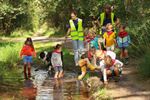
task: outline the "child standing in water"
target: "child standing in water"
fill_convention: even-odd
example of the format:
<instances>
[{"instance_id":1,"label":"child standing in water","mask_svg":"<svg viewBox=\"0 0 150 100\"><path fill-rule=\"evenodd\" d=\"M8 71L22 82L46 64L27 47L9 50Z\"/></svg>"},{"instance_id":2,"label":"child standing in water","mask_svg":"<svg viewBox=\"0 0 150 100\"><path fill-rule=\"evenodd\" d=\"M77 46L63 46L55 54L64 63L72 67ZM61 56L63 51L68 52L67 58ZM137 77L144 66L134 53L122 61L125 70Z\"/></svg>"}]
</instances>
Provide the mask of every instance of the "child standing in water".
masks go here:
<instances>
[{"instance_id":1,"label":"child standing in water","mask_svg":"<svg viewBox=\"0 0 150 100\"><path fill-rule=\"evenodd\" d=\"M52 65L53 66L55 71L55 75L54 78L59 78L63 77L63 72L62 65L63 67L61 54L62 48L63 47L59 44L57 44L53 52L52 53L51 61Z\"/></svg>"},{"instance_id":2,"label":"child standing in water","mask_svg":"<svg viewBox=\"0 0 150 100\"><path fill-rule=\"evenodd\" d=\"M27 38L22 49L20 53L20 58L23 58L24 66L24 78L27 79L31 77L31 68L32 56L36 57L36 55L32 40L31 38ZM26 71L28 68L28 77L27 75L27 71Z\"/></svg>"}]
</instances>

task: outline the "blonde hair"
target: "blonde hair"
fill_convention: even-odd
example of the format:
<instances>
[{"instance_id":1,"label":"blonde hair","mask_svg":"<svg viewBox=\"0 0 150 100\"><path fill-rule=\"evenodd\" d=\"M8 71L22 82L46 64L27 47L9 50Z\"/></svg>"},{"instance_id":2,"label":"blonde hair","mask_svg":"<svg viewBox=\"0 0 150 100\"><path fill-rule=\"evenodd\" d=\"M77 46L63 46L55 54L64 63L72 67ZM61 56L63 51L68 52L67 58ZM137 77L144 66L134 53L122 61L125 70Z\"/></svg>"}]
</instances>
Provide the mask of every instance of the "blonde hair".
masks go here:
<instances>
[{"instance_id":1,"label":"blonde hair","mask_svg":"<svg viewBox=\"0 0 150 100\"><path fill-rule=\"evenodd\" d=\"M109 30L110 26L112 31L113 29L113 25L110 23L109 22L106 26L106 30Z\"/></svg>"}]
</instances>

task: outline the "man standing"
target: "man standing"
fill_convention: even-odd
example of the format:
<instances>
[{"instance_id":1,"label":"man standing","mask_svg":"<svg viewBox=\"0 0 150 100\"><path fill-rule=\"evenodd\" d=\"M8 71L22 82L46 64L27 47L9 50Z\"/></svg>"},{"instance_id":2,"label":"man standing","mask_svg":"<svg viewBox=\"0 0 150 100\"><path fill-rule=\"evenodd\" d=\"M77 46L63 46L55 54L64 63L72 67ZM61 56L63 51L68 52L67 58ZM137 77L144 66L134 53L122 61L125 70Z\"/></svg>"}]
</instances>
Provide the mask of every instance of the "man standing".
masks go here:
<instances>
[{"instance_id":1,"label":"man standing","mask_svg":"<svg viewBox=\"0 0 150 100\"><path fill-rule=\"evenodd\" d=\"M69 24L67 33L66 37L67 39L67 37L70 33L73 45L74 53L74 59L76 66L78 66L78 62L81 55L84 49L84 44L83 43L84 37L83 28L83 24L82 26L83 22L82 19L78 18L77 15L76 11L72 11L71 14L71 19L69 20Z\"/></svg>"}]
</instances>

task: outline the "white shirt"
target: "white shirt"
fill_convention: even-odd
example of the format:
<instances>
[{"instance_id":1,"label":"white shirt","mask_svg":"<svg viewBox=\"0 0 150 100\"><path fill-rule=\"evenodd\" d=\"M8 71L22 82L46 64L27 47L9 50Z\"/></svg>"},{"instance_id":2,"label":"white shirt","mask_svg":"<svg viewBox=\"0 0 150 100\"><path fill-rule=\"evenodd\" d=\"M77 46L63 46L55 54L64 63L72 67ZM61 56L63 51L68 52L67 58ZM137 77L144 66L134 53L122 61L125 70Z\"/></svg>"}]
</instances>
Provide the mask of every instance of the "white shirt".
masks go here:
<instances>
[{"instance_id":1,"label":"white shirt","mask_svg":"<svg viewBox=\"0 0 150 100\"><path fill-rule=\"evenodd\" d=\"M51 62L53 67L59 66L63 66L62 65L61 53L54 52L52 53Z\"/></svg>"}]
</instances>

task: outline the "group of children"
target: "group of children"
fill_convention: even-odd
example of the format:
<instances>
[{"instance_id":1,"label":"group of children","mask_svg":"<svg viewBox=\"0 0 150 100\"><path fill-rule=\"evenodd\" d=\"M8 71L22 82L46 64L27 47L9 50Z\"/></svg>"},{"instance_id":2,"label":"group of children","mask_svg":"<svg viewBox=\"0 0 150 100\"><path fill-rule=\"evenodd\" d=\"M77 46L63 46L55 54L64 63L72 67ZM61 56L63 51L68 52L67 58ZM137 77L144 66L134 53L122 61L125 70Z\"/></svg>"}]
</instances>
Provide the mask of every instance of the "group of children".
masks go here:
<instances>
[{"instance_id":1,"label":"group of children","mask_svg":"<svg viewBox=\"0 0 150 100\"><path fill-rule=\"evenodd\" d=\"M78 63L81 68L81 75L77 76L80 81L85 75L87 71L87 67L88 68L91 70L100 70L100 71L102 74L102 78L105 84L109 83L108 82L107 80L109 76L114 76L119 77L119 76L121 73L123 64L124 63L120 62L125 60L124 64L128 64L128 54L127 47L128 47L130 42L130 38L128 34L125 30L125 26L123 25L120 26L119 32L117 37L116 39L116 34L113 29L113 27L110 23L106 25L106 30L101 37L98 37L94 31L93 30L89 30L84 40L86 46L85 46L87 51L82 54L81 58L78 62ZM24 75L25 79L27 79L31 77L31 68L32 56L36 57L36 55L32 40L31 38L27 38L21 51L20 56L22 59L23 57L24 65ZM59 44L57 44L53 51L52 51L50 59L47 60L46 54L42 55L40 55L43 60L46 61L50 61L55 71L54 79L55 78L62 78L63 76L63 70L62 65L63 67L62 56L62 46ZM114 52L114 51L117 46L120 50L120 56L121 61L120 61L116 59L116 55ZM28 70L28 75L27 72L27 68Z\"/></svg>"},{"instance_id":2,"label":"group of children","mask_svg":"<svg viewBox=\"0 0 150 100\"><path fill-rule=\"evenodd\" d=\"M63 77L62 61L62 46L59 44L57 44L52 52L48 54L45 54L43 55L44 52L41 52L40 56L44 61L48 63L50 62L50 65L52 65L55 71L54 79L55 78L59 78ZM21 50L20 54L20 58L22 58L24 63L24 78L26 79L30 79L31 77L31 69L32 57L36 57L36 53L34 48L33 43L31 38L27 38L24 44L22 49ZM27 70L28 68L28 72Z\"/></svg>"},{"instance_id":3,"label":"group of children","mask_svg":"<svg viewBox=\"0 0 150 100\"><path fill-rule=\"evenodd\" d=\"M117 78L121 75L123 63L128 64L128 53L127 48L131 42L128 34L125 29L125 26L120 24L118 36L116 38L116 34L114 31L113 25L109 23L106 26L106 32L103 33L100 37L96 36L96 34L93 30L89 30L89 31L85 37L85 47L87 48L87 52L84 52L79 61L79 65L81 68L81 75L78 76L79 81L80 80L86 75L87 69L88 68L91 70L100 70L100 71L102 75L102 79L106 85L108 83L107 79L111 76L111 77L113 76ZM114 52L115 48L119 48L120 50L120 61L116 59L116 53Z\"/></svg>"}]
</instances>

